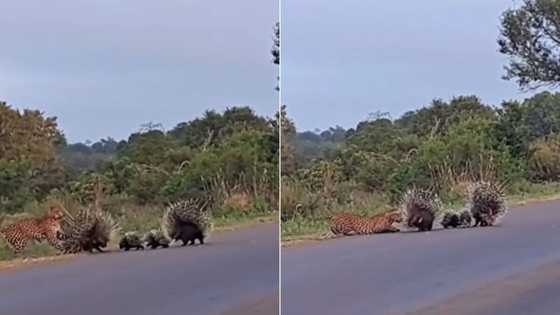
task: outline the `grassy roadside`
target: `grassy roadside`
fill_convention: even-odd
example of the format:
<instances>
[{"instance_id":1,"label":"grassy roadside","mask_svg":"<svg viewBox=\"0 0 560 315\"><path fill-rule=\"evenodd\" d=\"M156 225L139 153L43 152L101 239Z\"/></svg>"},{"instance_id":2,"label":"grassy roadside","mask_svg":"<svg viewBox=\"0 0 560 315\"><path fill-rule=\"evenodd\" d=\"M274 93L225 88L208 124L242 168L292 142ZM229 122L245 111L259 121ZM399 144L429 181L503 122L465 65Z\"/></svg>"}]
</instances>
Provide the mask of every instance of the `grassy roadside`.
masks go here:
<instances>
[{"instance_id":1,"label":"grassy roadside","mask_svg":"<svg viewBox=\"0 0 560 315\"><path fill-rule=\"evenodd\" d=\"M282 246L287 246L306 241L318 241L328 239L332 237L329 228L328 218L323 217L319 218L307 218L300 217L281 223L281 229L282 233L281 236ZM514 187L514 193L510 194L507 198L509 206L515 206L522 205L534 202L539 202L560 199L560 183L547 183L545 184L537 184L523 185L520 187ZM454 203L446 205L447 208L460 208L461 204ZM370 213L372 215L376 213L385 211L389 207L383 207L378 210Z\"/></svg>"},{"instance_id":2,"label":"grassy roadside","mask_svg":"<svg viewBox=\"0 0 560 315\"><path fill-rule=\"evenodd\" d=\"M7 245L4 240L0 238L0 269L11 268L23 264L59 260L69 258L76 255L57 255L57 251L53 248L45 243L39 244L31 244L22 257L16 257ZM256 224L278 222L278 211L265 213L261 212L251 212L236 213L214 217L213 220L213 232L230 231L251 226ZM140 222L133 222L127 225L122 229L125 231L137 226ZM116 248L117 240L112 240L110 247ZM158 222L150 222L147 226L157 226ZM148 219L144 218L138 221L144 222Z\"/></svg>"}]
</instances>

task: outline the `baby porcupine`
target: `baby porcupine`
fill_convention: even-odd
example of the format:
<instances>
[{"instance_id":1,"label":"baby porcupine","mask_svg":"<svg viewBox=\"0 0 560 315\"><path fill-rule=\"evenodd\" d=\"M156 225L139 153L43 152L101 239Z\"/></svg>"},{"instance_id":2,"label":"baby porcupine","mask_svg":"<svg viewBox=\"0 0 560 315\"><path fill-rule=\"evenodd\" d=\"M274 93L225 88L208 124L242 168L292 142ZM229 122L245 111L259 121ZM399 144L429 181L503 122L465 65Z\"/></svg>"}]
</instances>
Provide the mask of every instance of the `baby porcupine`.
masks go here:
<instances>
[{"instance_id":1,"label":"baby porcupine","mask_svg":"<svg viewBox=\"0 0 560 315\"><path fill-rule=\"evenodd\" d=\"M156 249L159 247L168 248L169 246L170 240L165 236L163 232L159 230L153 229L148 232L144 235L143 240L146 244L146 246L152 248L152 249Z\"/></svg>"},{"instance_id":2,"label":"baby porcupine","mask_svg":"<svg viewBox=\"0 0 560 315\"><path fill-rule=\"evenodd\" d=\"M458 214L450 211L449 211L445 213L441 222L441 225L446 229L450 227L455 228L459 226L460 224L460 218Z\"/></svg>"},{"instance_id":3,"label":"baby porcupine","mask_svg":"<svg viewBox=\"0 0 560 315\"><path fill-rule=\"evenodd\" d=\"M450 227L454 228L461 227L470 227L472 220L469 210L464 210L463 212L457 213L453 211L449 211L445 212L441 222L442 227L446 229Z\"/></svg>"},{"instance_id":4,"label":"baby porcupine","mask_svg":"<svg viewBox=\"0 0 560 315\"><path fill-rule=\"evenodd\" d=\"M131 250L129 249L134 248L137 250L143 250L144 246L142 245L142 241L137 232L126 232L119 243L119 247L120 249L124 249L126 251Z\"/></svg>"},{"instance_id":5,"label":"baby porcupine","mask_svg":"<svg viewBox=\"0 0 560 315\"><path fill-rule=\"evenodd\" d=\"M193 245L198 238L200 244L204 244L204 239L207 237L211 227L207 201L201 201L197 199L190 199L170 204L166 210L162 220L162 229L168 238L175 241L182 240L182 246Z\"/></svg>"},{"instance_id":6,"label":"baby porcupine","mask_svg":"<svg viewBox=\"0 0 560 315\"><path fill-rule=\"evenodd\" d=\"M469 227L471 226L472 218L471 213L467 210L465 210L461 212L459 216L459 223L461 227Z\"/></svg>"}]
</instances>

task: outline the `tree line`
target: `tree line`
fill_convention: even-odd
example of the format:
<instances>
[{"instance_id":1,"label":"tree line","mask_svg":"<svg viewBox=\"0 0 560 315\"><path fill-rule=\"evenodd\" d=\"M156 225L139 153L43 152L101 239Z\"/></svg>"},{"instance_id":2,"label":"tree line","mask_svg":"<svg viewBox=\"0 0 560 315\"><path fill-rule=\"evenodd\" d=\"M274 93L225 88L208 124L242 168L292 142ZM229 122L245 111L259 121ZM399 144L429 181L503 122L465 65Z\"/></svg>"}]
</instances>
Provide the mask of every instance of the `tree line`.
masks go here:
<instances>
[{"instance_id":1,"label":"tree line","mask_svg":"<svg viewBox=\"0 0 560 315\"><path fill-rule=\"evenodd\" d=\"M337 127L320 133L308 132L297 133L292 122L292 134L286 137L292 149L283 151L286 165L292 166L282 171L286 185L301 186L310 193L317 194L316 198L308 197L310 209L329 200L335 202L352 197L351 190L384 195L389 201L397 202L404 191L411 187L435 189L445 198L453 199L453 186L459 178L478 179L488 175L510 183L515 187L522 183L560 181L560 93L542 92L522 101L505 101L497 107L484 104L477 96L460 96L447 101L437 99L425 107L408 112L394 120L386 114L378 114L371 118L358 123L356 127L347 130ZM300 213L305 206L300 202L298 212L292 203L292 210L287 209L287 215ZM289 201L285 206L290 207Z\"/></svg>"},{"instance_id":2,"label":"tree line","mask_svg":"<svg viewBox=\"0 0 560 315\"><path fill-rule=\"evenodd\" d=\"M277 120L257 115L250 107L231 107L220 113L212 110L207 111L199 118L180 123L170 130L164 130L160 125L148 123L124 140L102 139L94 143L68 143L58 126L55 117L48 117L36 110L17 110L5 103L0 103L0 212L13 213L24 211L30 203L43 201L54 196L67 195L85 204L91 201L95 185L102 182L106 196L124 199L139 205L158 205L177 200L202 196L212 198L217 208L222 208L227 199L234 195L241 195L248 200L244 205L258 210L269 211L276 209L278 185L278 141Z\"/></svg>"},{"instance_id":3,"label":"tree line","mask_svg":"<svg viewBox=\"0 0 560 315\"><path fill-rule=\"evenodd\" d=\"M560 93L540 92L522 101L505 101L499 106L484 104L476 95L456 97L448 101L437 99L427 106L406 113L395 119L384 113L378 113L348 130L336 127L318 134L313 132L298 133L292 120L287 117L286 107L282 107L283 137L282 145L282 211L283 219L320 216L335 208L370 208L377 202L395 204L408 186L435 189L446 201L452 201L461 190L461 183L490 176L509 184L510 190L521 190L532 183L560 181ZM557 87L560 81L560 2L556 0L523 0L518 6L505 10L500 19L500 31L497 41L499 52L508 58L503 78L516 82L521 90L528 91L544 87Z\"/></svg>"}]
</instances>

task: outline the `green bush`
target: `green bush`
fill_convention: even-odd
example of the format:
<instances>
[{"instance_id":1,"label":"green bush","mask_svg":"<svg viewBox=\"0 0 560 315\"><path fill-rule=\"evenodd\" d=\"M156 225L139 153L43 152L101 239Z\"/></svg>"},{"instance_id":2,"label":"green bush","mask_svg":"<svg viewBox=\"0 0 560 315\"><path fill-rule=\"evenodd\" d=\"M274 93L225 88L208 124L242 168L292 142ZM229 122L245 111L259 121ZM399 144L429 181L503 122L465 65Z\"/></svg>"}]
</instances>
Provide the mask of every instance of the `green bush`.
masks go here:
<instances>
[{"instance_id":1,"label":"green bush","mask_svg":"<svg viewBox=\"0 0 560 315\"><path fill-rule=\"evenodd\" d=\"M13 213L20 211L27 202L33 200L33 195L31 188L28 184L31 179L31 173L28 161L9 161L0 159L0 212Z\"/></svg>"},{"instance_id":2,"label":"green bush","mask_svg":"<svg viewBox=\"0 0 560 315\"><path fill-rule=\"evenodd\" d=\"M556 181L560 179L560 136L557 135L546 138L542 138L530 144L528 163L528 169L529 177L534 180L545 181Z\"/></svg>"}]
</instances>

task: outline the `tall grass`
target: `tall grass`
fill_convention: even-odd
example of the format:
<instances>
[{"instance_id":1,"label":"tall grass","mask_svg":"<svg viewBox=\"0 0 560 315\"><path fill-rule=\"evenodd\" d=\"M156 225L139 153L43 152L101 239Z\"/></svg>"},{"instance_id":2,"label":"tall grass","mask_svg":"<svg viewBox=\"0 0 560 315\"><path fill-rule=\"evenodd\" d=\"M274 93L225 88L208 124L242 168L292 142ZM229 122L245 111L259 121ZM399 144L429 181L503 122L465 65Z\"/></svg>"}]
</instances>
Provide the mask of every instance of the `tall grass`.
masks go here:
<instances>
[{"instance_id":1,"label":"tall grass","mask_svg":"<svg viewBox=\"0 0 560 315\"><path fill-rule=\"evenodd\" d=\"M282 227L282 240L287 241L302 239L320 239L329 234L329 218L334 214L343 212L364 215L373 215L393 210L397 207L390 196L381 192L369 192L362 189L360 185L352 182L342 182L334 184L329 191L337 192L329 196L323 194L321 190L314 190L303 181L288 178L282 182ZM459 175L447 170L438 173L434 181L438 183L437 190L444 209L462 209L466 204L469 185L478 180L498 180L491 171L485 170L475 174L463 173ZM533 183L522 179L518 179L506 185L507 199L514 204L530 200L538 200L560 198L560 183L554 182ZM502 179L501 183L505 183Z\"/></svg>"},{"instance_id":2,"label":"tall grass","mask_svg":"<svg viewBox=\"0 0 560 315\"><path fill-rule=\"evenodd\" d=\"M269 201L263 197L247 192L230 190L226 193L222 192L222 198L211 210L214 227L218 228L243 225L251 222L274 221L277 216L277 211L269 205ZM159 229L166 205L159 203L140 205L126 196L110 195L95 201L99 208L110 213L118 222L121 235L129 231L136 231L142 234L152 229ZM83 205L69 194L60 193L54 194L43 202L31 202L25 207L26 212L7 216L2 223L2 227L25 218L42 215L53 205L59 205L68 211L72 213L83 207L90 207L94 204ZM31 245L22 255L22 257L39 257L56 255L57 251L45 243ZM16 258L12 251L0 236L0 260L8 260ZM114 246L119 240L111 240L110 246Z\"/></svg>"},{"instance_id":3,"label":"tall grass","mask_svg":"<svg viewBox=\"0 0 560 315\"><path fill-rule=\"evenodd\" d=\"M316 191L301 181L291 179L287 179L282 181L281 208L282 223L281 227L283 240L303 238L316 238L328 233L329 220L332 215L338 213L353 213L363 215L373 215L386 212L394 209L390 204L388 196L381 193L373 193L364 191L357 183L349 182L333 183L329 189Z\"/></svg>"}]
</instances>

